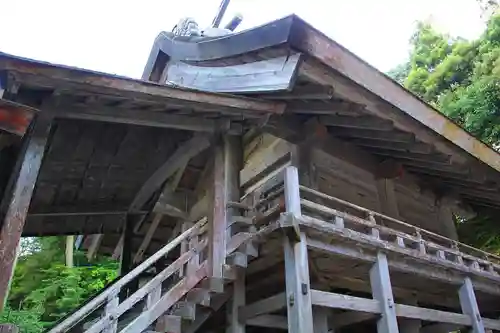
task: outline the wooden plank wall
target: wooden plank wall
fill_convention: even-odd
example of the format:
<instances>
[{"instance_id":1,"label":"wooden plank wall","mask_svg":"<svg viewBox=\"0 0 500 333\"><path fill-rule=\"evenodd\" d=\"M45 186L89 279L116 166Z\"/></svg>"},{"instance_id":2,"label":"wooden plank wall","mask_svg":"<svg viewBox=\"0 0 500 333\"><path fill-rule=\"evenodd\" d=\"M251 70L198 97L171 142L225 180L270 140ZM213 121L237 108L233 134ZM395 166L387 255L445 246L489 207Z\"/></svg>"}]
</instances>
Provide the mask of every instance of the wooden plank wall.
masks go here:
<instances>
[{"instance_id":1,"label":"wooden plank wall","mask_svg":"<svg viewBox=\"0 0 500 333\"><path fill-rule=\"evenodd\" d=\"M320 191L375 211L381 212L381 206L377 189L375 176L367 171L347 163L340 157L334 157L314 148L312 153L313 165L313 176ZM394 179L394 186L400 218L404 221L440 234L444 234L444 227L437 223L440 211L438 198L429 190L422 191L418 185L405 178L403 179ZM271 165L290 151L292 145L269 134L263 134L245 142L244 167L241 174L243 183L251 176Z\"/></svg>"}]
</instances>

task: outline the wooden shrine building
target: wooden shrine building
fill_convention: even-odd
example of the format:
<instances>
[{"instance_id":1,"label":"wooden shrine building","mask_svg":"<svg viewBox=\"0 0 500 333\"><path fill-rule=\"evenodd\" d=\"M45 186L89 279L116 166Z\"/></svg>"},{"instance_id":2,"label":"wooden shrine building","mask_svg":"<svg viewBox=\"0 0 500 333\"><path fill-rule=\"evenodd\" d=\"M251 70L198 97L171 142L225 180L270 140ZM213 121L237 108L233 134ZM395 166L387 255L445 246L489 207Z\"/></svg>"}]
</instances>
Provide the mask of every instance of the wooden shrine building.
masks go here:
<instances>
[{"instance_id":1,"label":"wooden shrine building","mask_svg":"<svg viewBox=\"0 0 500 333\"><path fill-rule=\"evenodd\" d=\"M216 37L181 37L162 32L155 41L142 81L0 54L0 188L3 196L0 236L0 301L5 301L21 236L78 235L79 245L91 258L100 252L121 260L122 276L48 332L183 332L314 332L445 333L464 328L475 333L500 330L500 258L458 242L454 217L471 217L478 213L496 216L500 210L500 155L405 89L297 17L290 16L250 30Z\"/></svg>"}]
</instances>

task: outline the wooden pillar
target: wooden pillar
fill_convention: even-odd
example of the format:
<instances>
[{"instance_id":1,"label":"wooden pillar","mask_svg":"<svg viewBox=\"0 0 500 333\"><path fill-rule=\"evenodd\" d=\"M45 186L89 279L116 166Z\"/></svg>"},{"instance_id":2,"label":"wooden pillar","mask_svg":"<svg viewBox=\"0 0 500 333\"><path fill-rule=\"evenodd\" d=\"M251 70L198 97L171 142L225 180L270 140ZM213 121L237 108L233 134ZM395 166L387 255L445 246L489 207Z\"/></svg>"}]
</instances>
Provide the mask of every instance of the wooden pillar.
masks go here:
<instances>
[{"instance_id":1,"label":"wooden pillar","mask_svg":"<svg viewBox=\"0 0 500 333\"><path fill-rule=\"evenodd\" d=\"M12 182L13 186L13 191L0 232L0 313L6 301L11 279L17 258L19 244L35 185L39 172L47 143L52 121L52 118L39 115L34 121L31 131L26 138L23 146L24 150L21 152L16 165L17 178Z\"/></svg>"},{"instance_id":2,"label":"wooden pillar","mask_svg":"<svg viewBox=\"0 0 500 333\"><path fill-rule=\"evenodd\" d=\"M381 316L378 320L377 325L377 329L378 333L398 333L398 327L394 300L392 290L388 265L387 258L385 254L379 252L377 255L377 260L370 271L370 279L373 298L379 301L381 306Z\"/></svg>"},{"instance_id":3,"label":"wooden pillar","mask_svg":"<svg viewBox=\"0 0 500 333\"><path fill-rule=\"evenodd\" d=\"M123 237L123 242L121 255L120 270L120 275L122 276L127 274L132 268L132 248L134 221L134 216L130 214L127 214L124 222L124 226L122 231Z\"/></svg>"},{"instance_id":4,"label":"wooden pillar","mask_svg":"<svg viewBox=\"0 0 500 333\"><path fill-rule=\"evenodd\" d=\"M241 137L226 135L224 138L224 165L226 180L225 179L227 198L228 201L239 202L241 194L240 191L240 171L243 165L242 144ZM237 266L236 278L233 284L233 294L230 300L227 312L228 324L227 333L244 333L246 330L245 323L240 322L238 318L238 308L246 304L245 275L245 270ZM230 224L232 216L240 215L237 209L231 208L227 208L226 219L226 226ZM235 230L236 226L234 226L226 230L227 240L241 230Z\"/></svg>"},{"instance_id":5,"label":"wooden pillar","mask_svg":"<svg viewBox=\"0 0 500 333\"><path fill-rule=\"evenodd\" d=\"M397 198L395 192L395 185L393 179L388 179L382 178L376 180L376 184L378 195L381 213L392 217L398 219L400 218L399 210L397 202Z\"/></svg>"},{"instance_id":6,"label":"wooden pillar","mask_svg":"<svg viewBox=\"0 0 500 333\"><path fill-rule=\"evenodd\" d=\"M310 291L310 280L308 263L307 242L305 233L301 232L297 239L293 237L289 232L284 237L284 249L287 307L288 332L293 333L304 333L313 332L313 322L312 307ZM299 188L298 171L296 167L290 166L285 169L285 202L286 212L290 219L301 218L300 195Z\"/></svg>"},{"instance_id":7,"label":"wooden pillar","mask_svg":"<svg viewBox=\"0 0 500 333\"><path fill-rule=\"evenodd\" d=\"M459 290L459 297L462 310L463 314L469 315L472 321L472 333L485 333L485 330L474 292L472 283L469 277L466 277L463 284Z\"/></svg>"},{"instance_id":8,"label":"wooden pillar","mask_svg":"<svg viewBox=\"0 0 500 333\"><path fill-rule=\"evenodd\" d=\"M328 316L330 309L323 307L314 307L313 310L313 317L314 333L330 333L328 332L334 333L328 329Z\"/></svg>"},{"instance_id":9,"label":"wooden pillar","mask_svg":"<svg viewBox=\"0 0 500 333\"><path fill-rule=\"evenodd\" d=\"M452 208L452 200L446 197L439 200L437 210L438 208L438 213L439 229L444 236L454 240L458 240L458 235L454 219Z\"/></svg>"},{"instance_id":10,"label":"wooden pillar","mask_svg":"<svg viewBox=\"0 0 500 333\"><path fill-rule=\"evenodd\" d=\"M216 278L223 278L223 266L225 262L226 236L227 207L226 172L225 167L224 141L217 142L214 151L214 169L212 201L213 209L210 223L209 234L209 276Z\"/></svg>"},{"instance_id":11,"label":"wooden pillar","mask_svg":"<svg viewBox=\"0 0 500 333\"><path fill-rule=\"evenodd\" d=\"M72 267L74 266L73 262L74 252L74 248L75 244L74 239L76 238L72 235L66 237L66 247L65 252L66 266L71 268Z\"/></svg>"}]
</instances>

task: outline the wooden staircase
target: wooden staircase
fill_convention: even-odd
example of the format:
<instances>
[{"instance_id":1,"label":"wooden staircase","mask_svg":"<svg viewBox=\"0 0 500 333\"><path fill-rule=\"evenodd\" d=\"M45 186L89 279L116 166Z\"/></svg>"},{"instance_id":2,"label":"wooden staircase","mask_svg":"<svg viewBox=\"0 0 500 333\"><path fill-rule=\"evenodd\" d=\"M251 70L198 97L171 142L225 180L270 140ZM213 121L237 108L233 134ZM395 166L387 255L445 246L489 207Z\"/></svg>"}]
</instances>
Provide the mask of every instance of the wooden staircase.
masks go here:
<instances>
[{"instance_id":1,"label":"wooden staircase","mask_svg":"<svg viewBox=\"0 0 500 333\"><path fill-rule=\"evenodd\" d=\"M209 239L207 218L205 217L196 223L131 271L64 320L48 331L50 333L74 332L95 333L117 333L162 332L177 333L194 332L216 311L229 299L232 288L230 284L234 278L236 271L246 267L248 260L245 251L239 251L240 248L250 248L249 255L256 256L256 251L244 237L229 239L229 243L233 250L228 250L227 261L223 268L224 278L213 278L209 276L210 255L208 243ZM178 253L175 260L164 269L156 273L146 281L139 282L141 286L132 291L129 286L138 282L146 271L154 270L156 262L167 255L171 258L173 253ZM243 219L235 218L238 222Z\"/></svg>"}]
</instances>

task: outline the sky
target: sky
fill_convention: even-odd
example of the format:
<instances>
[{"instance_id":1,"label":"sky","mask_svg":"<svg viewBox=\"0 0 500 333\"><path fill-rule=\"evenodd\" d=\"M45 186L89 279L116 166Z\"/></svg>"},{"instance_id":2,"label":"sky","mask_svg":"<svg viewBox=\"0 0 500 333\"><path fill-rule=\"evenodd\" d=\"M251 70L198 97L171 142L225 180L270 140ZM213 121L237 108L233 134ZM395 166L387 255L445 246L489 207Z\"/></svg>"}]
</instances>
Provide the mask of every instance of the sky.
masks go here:
<instances>
[{"instance_id":1,"label":"sky","mask_svg":"<svg viewBox=\"0 0 500 333\"><path fill-rule=\"evenodd\" d=\"M140 78L154 39L161 30L170 31L180 18L187 16L194 17L202 29L210 24L221 0L79 0L0 0L0 51L30 58L105 72ZM295 13L369 63L384 72L405 61L409 51L408 41L418 20L431 20L439 30L467 38L476 38L485 26L480 17L480 9L475 0L232 0L225 17L227 21L235 13L242 13L244 18L241 28L246 29Z\"/></svg>"}]
</instances>

